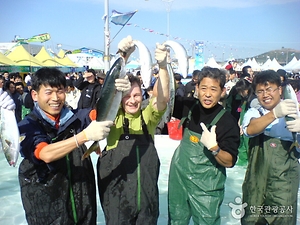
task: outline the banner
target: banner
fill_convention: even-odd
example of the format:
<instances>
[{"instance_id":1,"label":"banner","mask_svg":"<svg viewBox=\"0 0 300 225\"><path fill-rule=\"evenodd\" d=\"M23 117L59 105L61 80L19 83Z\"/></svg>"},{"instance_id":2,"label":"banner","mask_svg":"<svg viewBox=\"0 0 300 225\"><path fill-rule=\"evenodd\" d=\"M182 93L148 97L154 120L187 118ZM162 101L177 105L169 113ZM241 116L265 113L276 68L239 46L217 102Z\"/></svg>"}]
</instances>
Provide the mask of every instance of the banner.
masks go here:
<instances>
[{"instance_id":1,"label":"banner","mask_svg":"<svg viewBox=\"0 0 300 225\"><path fill-rule=\"evenodd\" d=\"M131 18L137 11L137 10L132 12L124 13L116 12L118 11L114 10L112 11L111 22L114 23L116 25L120 25L125 26L127 23Z\"/></svg>"},{"instance_id":2,"label":"banner","mask_svg":"<svg viewBox=\"0 0 300 225\"><path fill-rule=\"evenodd\" d=\"M202 41L195 41L195 60L194 69L201 70L204 66L204 42Z\"/></svg>"}]
</instances>

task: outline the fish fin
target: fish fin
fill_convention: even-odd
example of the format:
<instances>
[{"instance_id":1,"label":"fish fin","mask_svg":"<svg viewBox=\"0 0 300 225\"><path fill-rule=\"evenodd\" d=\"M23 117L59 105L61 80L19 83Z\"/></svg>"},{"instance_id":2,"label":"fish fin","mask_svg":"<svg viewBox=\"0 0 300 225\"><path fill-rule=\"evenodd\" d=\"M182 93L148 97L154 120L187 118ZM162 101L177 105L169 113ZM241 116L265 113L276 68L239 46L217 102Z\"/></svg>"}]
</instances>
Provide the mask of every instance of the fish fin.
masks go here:
<instances>
[{"instance_id":1,"label":"fish fin","mask_svg":"<svg viewBox=\"0 0 300 225\"><path fill-rule=\"evenodd\" d=\"M299 149L299 144L296 140L295 142L293 142L289 149L289 152L291 152L294 147Z\"/></svg>"},{"instance_id":2,"label":"fish fin","mask_svg":"<svg viewBox=\"0 0 300 225\"><path fill-rule=\"evenodd\" d=\"M19 140L19 144L20 143L27 137L23 135L24 136L20 136Z\"/></svg>"},{"instance_id":3,"label":"fish fin","mask_svg":"<svg viewBox=\"0 0 300 225\"><path fill-rule=\"evenodd\" d=\"M11 146L12 142L8 141L10 140L5 139L6 144L9 146Z\"/></svg>"},{"instance_id":4,"label":"fish fin","mask_svg":"<svg viewBox=\"0 0 300 225\"><path fill-rule=\"evenodd\" d=\"M81 160L83 160L88 157L91 153L95 151L96 153L101 152L100 146L99 145L97 141L95 141L89 148L82 156Z\"/></svg>"}]
</instances>

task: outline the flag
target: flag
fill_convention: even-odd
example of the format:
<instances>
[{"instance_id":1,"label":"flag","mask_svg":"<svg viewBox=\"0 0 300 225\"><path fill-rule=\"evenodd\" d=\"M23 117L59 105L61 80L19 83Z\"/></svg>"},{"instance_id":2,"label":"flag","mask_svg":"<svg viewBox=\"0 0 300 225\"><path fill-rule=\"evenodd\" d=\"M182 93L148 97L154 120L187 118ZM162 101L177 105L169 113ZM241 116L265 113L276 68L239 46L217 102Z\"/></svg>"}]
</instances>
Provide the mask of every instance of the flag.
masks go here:
<instances>
[{"instance_id":1,"label":"flag","mask_svg":"<svg viewBox=\"0 0 300 225\"><path fill-rule=\"evenodd\" d=\"M42 43L47 41L51 39L49 38L51 38L49 33L45 33L37 35L36 35L30 38L26 39L26 42L40 42Z\"/></svg>"},{"instance_id":2,"label":"flag","mask_svg":"<svg viewBox=\"0 0 300 225\"><path fill-rule=\"evenodd\" d=\"M131 18L137 11L137 10L132 12L124 13L116 12L118 11L114 10L112 11L111 22L114 23L116 25L120 25L125 26L127 23Z\"/></svg>"}]
</instances>

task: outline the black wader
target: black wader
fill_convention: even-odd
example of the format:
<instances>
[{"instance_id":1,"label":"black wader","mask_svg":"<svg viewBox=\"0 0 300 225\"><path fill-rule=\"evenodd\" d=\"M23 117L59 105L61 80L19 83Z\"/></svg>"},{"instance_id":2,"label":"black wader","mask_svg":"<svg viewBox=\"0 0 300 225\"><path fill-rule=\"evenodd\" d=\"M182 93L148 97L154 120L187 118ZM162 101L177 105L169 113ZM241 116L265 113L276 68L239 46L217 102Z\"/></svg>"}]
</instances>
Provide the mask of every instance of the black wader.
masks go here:
<instances>
[{"instance_id":1,"label":"black wader","mask_svg":"<svg viewBox=\"0 0 300 225\"><path fill-rule=\"evenodd\" d=\"M111 150L102 152L102 157L98 159L97 167L98 177L98 185L101 204L105 215L106 225L156 225L159 213L158 179L160 164L156 149L152 137L148 132L147 127L142 119L143 128L144 134L139 135L135 134L129 134L128 121L125 117L124 126L124 132L121 136L117 147Z\"/></svg>"}]
</instances>

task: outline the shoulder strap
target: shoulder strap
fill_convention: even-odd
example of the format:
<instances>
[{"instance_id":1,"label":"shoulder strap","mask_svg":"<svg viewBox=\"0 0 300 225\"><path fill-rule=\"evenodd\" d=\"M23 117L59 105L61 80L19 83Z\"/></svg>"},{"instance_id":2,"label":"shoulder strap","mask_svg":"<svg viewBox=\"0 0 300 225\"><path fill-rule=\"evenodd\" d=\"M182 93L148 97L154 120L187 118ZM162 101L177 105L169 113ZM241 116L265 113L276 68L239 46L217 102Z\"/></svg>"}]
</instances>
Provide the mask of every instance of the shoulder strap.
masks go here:
<instances>
[{"instance_id":1,"label":"shoulder strap","mask_svg":"<svg viewBox=\"0 0 300 225\"><path fill-rule=\"evenodd\" d=\"M206 126L208 129L212 126L216 124L224 114L226 111L225 109L222 109L215 117L211 123L206 125Z\"/></svg>"},{"instance_id":2,"label":"shoulder strap","mask_svg":"<svg viewBox=\"0 0 300 225\"><path fill-rule=\"evenodd\" d=\"M178 128L180 128L184 122L188 119L188 122L191 118L192 111L197 104L198 106L199 101L196 101L192 107L190 109L187 116L181 118L181 120L178 126Z\"/></svg>"}]
</instances>

